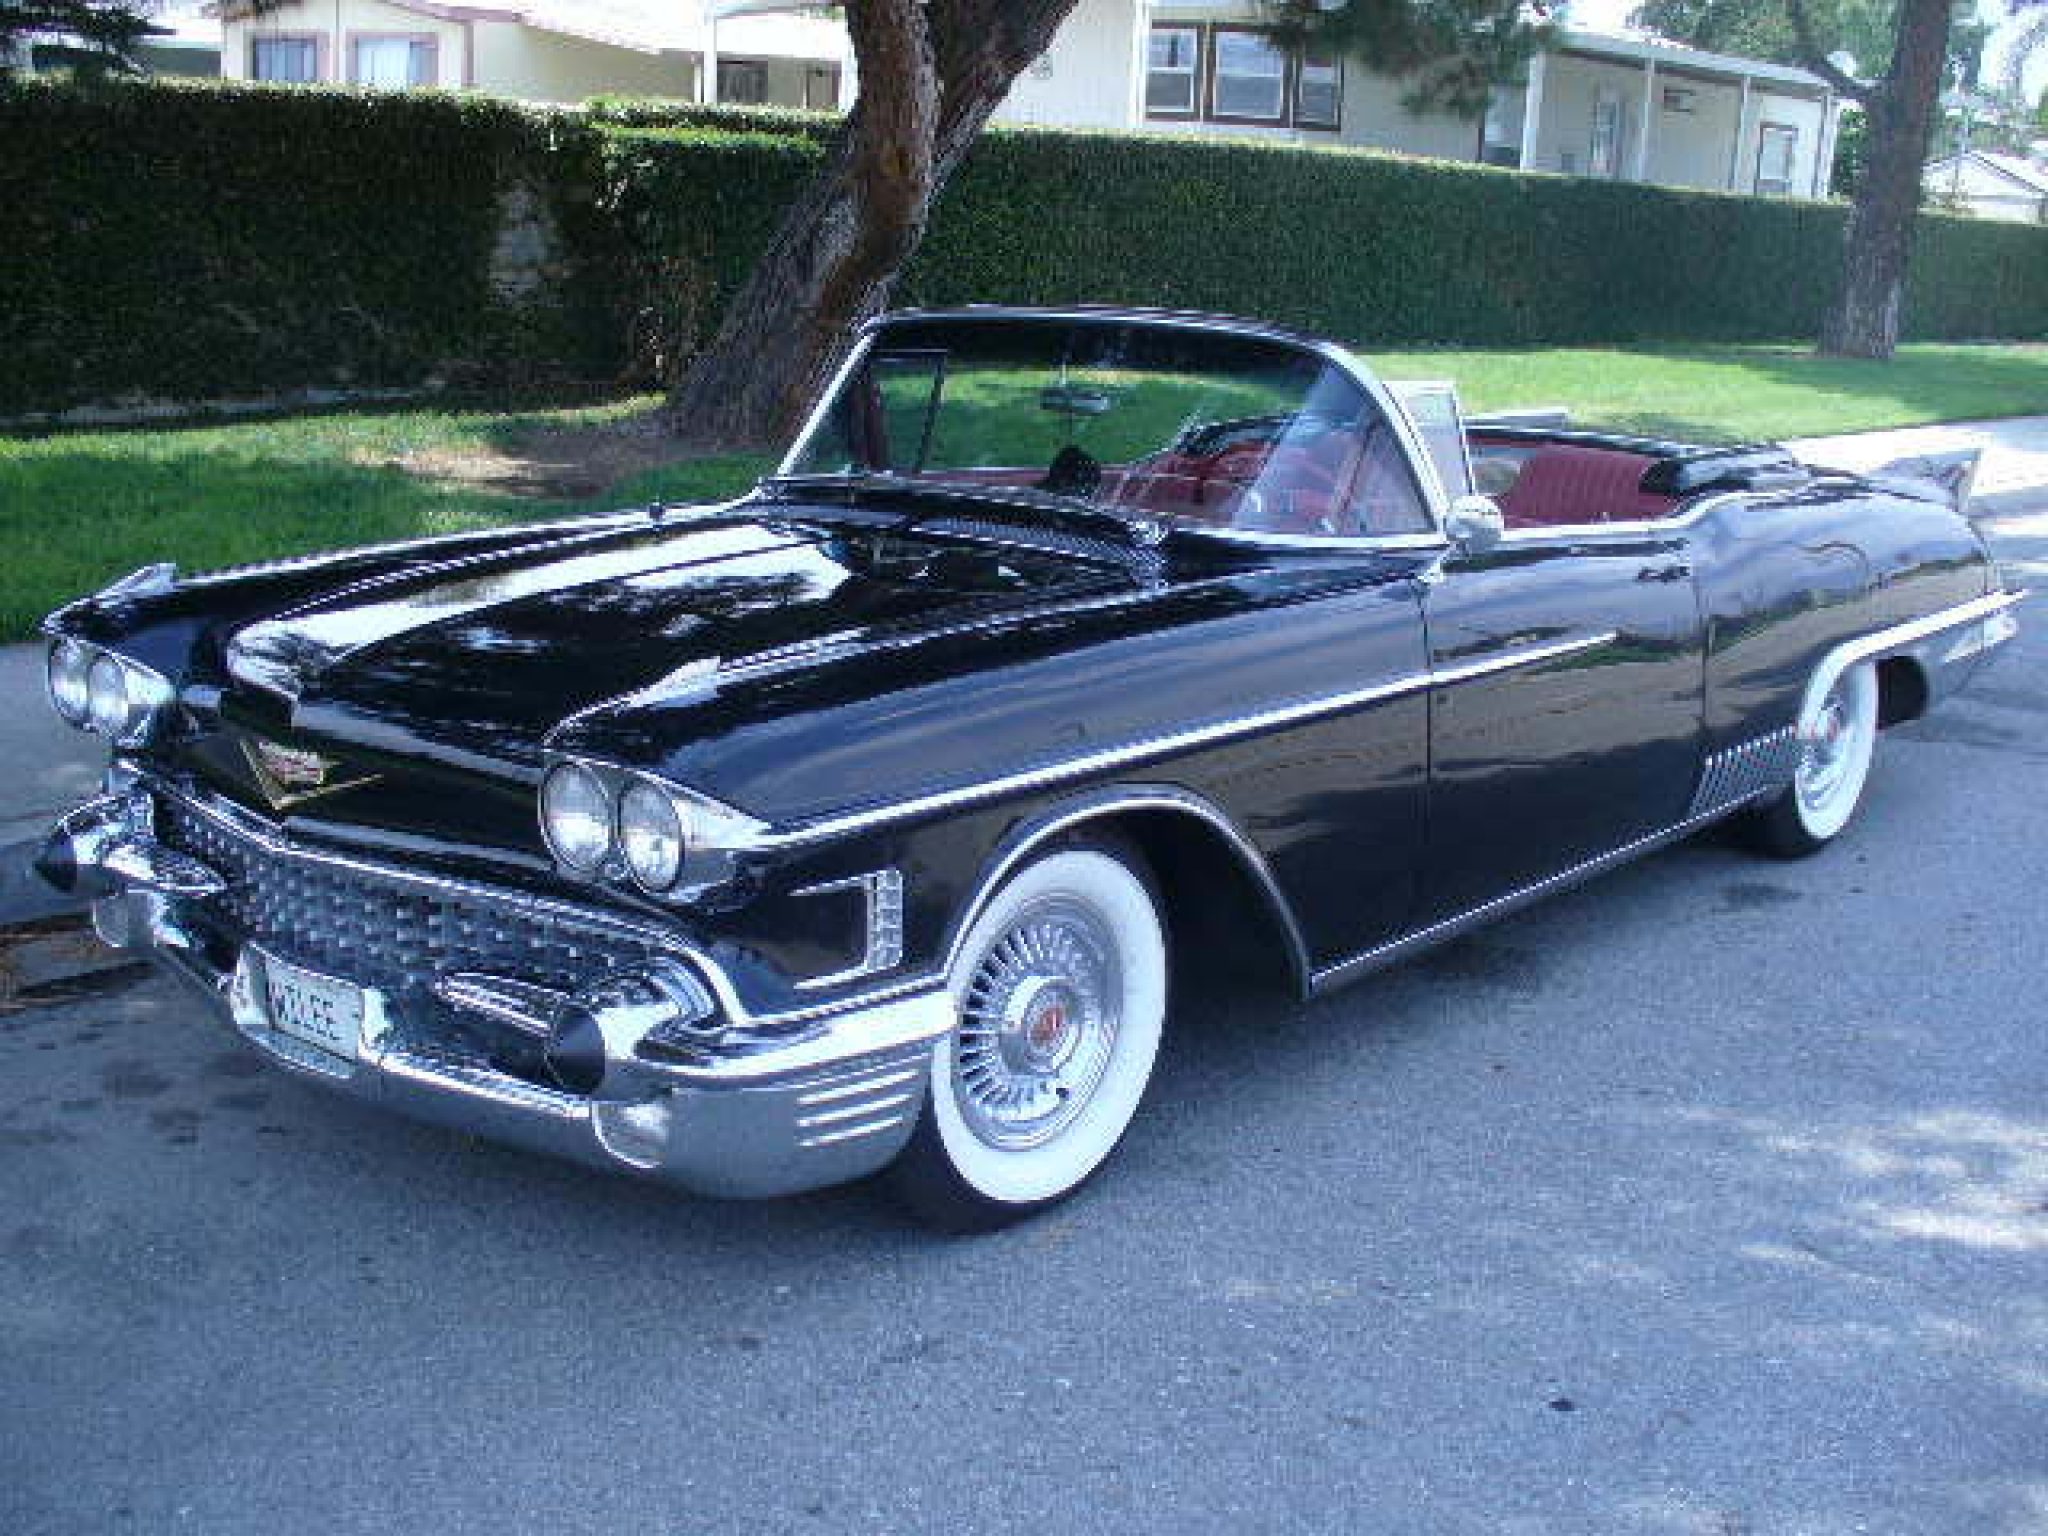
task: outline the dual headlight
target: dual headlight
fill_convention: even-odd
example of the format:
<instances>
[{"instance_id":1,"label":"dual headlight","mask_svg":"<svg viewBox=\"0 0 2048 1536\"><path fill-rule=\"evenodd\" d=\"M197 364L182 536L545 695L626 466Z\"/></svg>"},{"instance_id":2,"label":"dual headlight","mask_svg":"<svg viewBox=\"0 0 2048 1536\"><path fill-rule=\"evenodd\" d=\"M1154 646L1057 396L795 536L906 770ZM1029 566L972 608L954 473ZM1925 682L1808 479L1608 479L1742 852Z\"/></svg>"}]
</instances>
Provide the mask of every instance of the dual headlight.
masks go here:
<instances>
[{"instance_id":1,"label":"dual headlight","mask_svg":"<svg viewBox=\"0 0 2048 1536\"><path fill-rule=\"evenodd\" d=\"M539 820L554 857L575 874L595 876L620 863L636 884L655 895L672 891L680 881L698 828L696 808L671 788L637 774L612 778L581 762L562 762L550 770L542 783Z\"/></svg>"},{"instance_id":2,"label":"dual headlight","mask_svg":"<svg viewBox=\"0 0 2048 1536\"><path fill-rule=\"evenodd\" d=\"M70 638L60 638L52 644L47 660L47 686L54 709L67 723L101 734L120 746L139 746L146 742L174 700L174 691L166 679L152 670L107 651Z\"/></svg>"}]
</instances>

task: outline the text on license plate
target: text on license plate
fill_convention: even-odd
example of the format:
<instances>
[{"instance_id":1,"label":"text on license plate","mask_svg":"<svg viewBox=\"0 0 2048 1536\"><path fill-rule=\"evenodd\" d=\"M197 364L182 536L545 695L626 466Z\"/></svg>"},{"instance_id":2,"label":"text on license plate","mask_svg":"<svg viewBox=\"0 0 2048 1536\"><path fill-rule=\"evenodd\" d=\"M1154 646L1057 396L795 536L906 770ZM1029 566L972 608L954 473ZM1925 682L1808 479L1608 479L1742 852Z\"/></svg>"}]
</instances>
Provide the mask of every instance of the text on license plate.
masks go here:
<instances>
[{"instance_id":1,"label":"text on license plate","mask_svg":"<svg viewBox=\"0 0 2048 1536\"><path fill-rule=\"evenodd\" d=\"M277 1031L321 1049L353 1060L357 1056L363 1013L363 994L354 984L313 973L265 955L263 969L271 1024Z\"/></svg>"}]
</instances>

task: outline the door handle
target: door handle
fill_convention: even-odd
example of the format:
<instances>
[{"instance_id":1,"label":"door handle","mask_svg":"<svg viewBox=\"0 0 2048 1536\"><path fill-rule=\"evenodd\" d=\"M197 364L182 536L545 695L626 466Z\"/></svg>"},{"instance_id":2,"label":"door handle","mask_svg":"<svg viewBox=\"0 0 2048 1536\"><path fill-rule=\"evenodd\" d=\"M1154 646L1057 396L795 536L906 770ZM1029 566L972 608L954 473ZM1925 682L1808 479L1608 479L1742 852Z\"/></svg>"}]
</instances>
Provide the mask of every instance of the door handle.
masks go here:
<instances>
[{"instance_id":1,"label":"door handle","mask_svg":"<svg viewBox=\"0 0 2048 1536\"><path fill-rule=\"evenodd\" d=\"M1688 579L1692 573L1691 565L1683 561L1674 561L1663 564L1647 565L1638 570L1636 579L1640 582L1676 582Z\"/></svg>"}]
</instances>

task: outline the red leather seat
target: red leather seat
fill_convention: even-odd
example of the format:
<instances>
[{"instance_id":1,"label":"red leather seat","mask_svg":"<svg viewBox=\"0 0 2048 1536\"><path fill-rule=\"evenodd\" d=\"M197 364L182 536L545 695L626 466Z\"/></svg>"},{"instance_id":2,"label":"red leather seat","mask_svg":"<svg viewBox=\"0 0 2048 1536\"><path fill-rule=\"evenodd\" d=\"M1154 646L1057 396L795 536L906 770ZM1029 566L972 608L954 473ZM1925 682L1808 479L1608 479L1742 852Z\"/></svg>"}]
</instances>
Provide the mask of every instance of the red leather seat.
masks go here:
<instances>
[{"instance_id":1,"label":"red leather seat","mask_svg":"<svg viewBox=\"0 0 2048 1536\"><path fill-rule=\"evenodd\" d=\"M1508 527L1531 527L1655 519L1666 515L1675 503L1671 496L1641 490L1640 481L1652 462L1634 453L1579 444L1543 444L1525 462L1512 487L1497 497Z\"/></svg>"}]
</instances>

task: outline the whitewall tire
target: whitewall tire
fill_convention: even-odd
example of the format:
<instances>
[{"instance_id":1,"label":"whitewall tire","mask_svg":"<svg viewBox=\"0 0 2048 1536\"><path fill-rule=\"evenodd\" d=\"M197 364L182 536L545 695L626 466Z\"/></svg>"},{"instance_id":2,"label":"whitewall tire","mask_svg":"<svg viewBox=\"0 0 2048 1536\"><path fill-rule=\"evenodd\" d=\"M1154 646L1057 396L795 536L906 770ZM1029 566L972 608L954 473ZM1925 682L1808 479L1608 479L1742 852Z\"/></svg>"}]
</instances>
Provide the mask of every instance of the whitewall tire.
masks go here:
<instances>
[{"instance_id":1,"label":"whitewall tire","mask_svg":"<svg viewBox=\"0 0 2048 1536\"><path fill-rule=\"evenodd\" d=\"M1161 1043L1167 999L1167 942L1157 902L1134 857L1110 846L1063 847L1033 861L1002 886L970 926L948 978L958 1022L932 1052L926 1110L893 1173L898 1194L925 1220L951 1230L991 1229L1031 1214L1072 1194L1104 1163L1128 1129L1145 1094Z\"/></svg>"},{"instance_id":2,"label":"whitewall tire","mask_svg":"<svg viewBox=\"0 0 2048 1536\"><path fill-rule=\"evenodd\" d=\"M1779 797L1758 811L1755 826L1766 849L1785 857L1802 857L1827 845L1848 825L1861 802L1872 764L1879 717L1879 686L1874 665L1865 661L1846 668L1830 681L1817 678L1803 705L1797 729L1799 754L1793 782Z\"/></svg>"}]
</instances>

